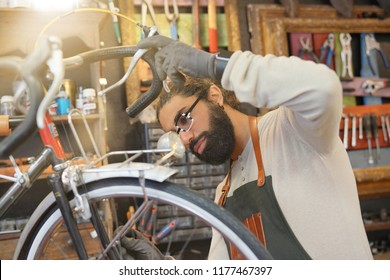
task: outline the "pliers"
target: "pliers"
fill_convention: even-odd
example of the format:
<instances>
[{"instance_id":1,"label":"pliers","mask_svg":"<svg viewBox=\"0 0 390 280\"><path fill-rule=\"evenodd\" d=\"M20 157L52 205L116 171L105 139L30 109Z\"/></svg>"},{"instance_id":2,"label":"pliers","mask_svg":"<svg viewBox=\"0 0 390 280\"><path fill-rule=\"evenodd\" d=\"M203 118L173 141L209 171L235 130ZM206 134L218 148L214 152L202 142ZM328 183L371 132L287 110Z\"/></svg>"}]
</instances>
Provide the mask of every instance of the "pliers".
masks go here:
<instances>
[{"instance_id":1,"label":"pliers","mask_svg":"<svg viewBox=\"0 0 390 280\"><path fill-rule=\"evenodd\" d=\"M168 0L164 0L164 10L166 17L170 23L170 27L171 37L172 39L177 40L178 39L177 24L176 25L177 20L179 17L179 13L178 6L176 0L174 0L172 1L173 9L173 15L171 12L170 14Z\"/></svg>"},{"instance_id":2,"label":"pliers","mask_svg":"<svg viewBox=\"0 0 390 280\"><path fill-rule=\"evenodd\" d=\"M368 79L363 82L362 87L364 91L364 93L369 95L372 96L379 90L384 88L387 87L387 81L381 80L376 81Z\"/></svg>"},{"instance_id":3,"label":"pliers","mask_svg":"<svg viewBox=\"0 0 390 280\"><path fill-rule=\"evenodd\" d=\"M302 47L301 48L299 51L298 56L302 58L305 54L309 54L313 61L314 61L317 63L319 63L319 59L318 58L313 51L313 49L310 44L310 38L300 37L300 42ZM305 40L306 38L306 42Z\"/></svg>"},{"instance_id":4,"label":"pliers","mask_svg":"<svg viewBox=\"0 0 390 280\"><path fill-rule=\"evenodd\" d=\"M155 12L152 4L152 0L142 0L141 11L141 22L142 26L146 26L146 19L148 9L153 22L153 25L157 27L158 30L158 28L157 21ZM145 34L144 37L146 37Z\"/></svg>"},{"instance_id":5,"label":"pliers","mask_svg":"<svg viewBox=\"0 0 390 280\"><path fill-rule=\"evenodd\" d=\"M389 68L389 64L387 59L385 55L381 49L380 46L379 42L375 39L375 37L373 33L367 33L365 37L366 49L366 54L369 66L371 70L374 75L377 75L373 66L370 55L373 50L377 51L380 55L384 65L386 69Z\"/></svg>"},{"instance_id":6,"label":"pliers","mask_svg":"<svg viewBox=\"0 0 390 280\"><path fill-rule=\"evenodd\" d=\"M342 49L341 50L342 69L341 78L344 79L353 79L354 76L352 66L352 55L351 42L352 38L350 34L348 33L340 33L340 41Z\"/></svg>"},{"instance_id":7,"label":"pliers","mask_svg":"<svg viewBox=\"0 0 390 280\"><path fill-rule=\"evenodd\" d=\"M320 58L320 62L322 62L326 56L326 64L329 68L331 65L331 61L332 57L334 54L334 49L335 45L334 43L335 37L334 33L329 33L329 34L323 45L321 47Z\"/></svg>"}]
</instances>

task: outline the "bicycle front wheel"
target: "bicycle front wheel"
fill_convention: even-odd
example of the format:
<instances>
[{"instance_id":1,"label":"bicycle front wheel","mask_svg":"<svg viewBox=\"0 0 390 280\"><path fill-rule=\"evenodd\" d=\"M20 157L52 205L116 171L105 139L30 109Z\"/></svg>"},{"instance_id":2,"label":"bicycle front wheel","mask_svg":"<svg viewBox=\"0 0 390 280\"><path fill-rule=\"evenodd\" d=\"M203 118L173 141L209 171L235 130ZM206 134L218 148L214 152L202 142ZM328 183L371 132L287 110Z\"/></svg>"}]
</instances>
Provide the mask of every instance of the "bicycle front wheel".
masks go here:
<instances>
[{"instance_id":1,"label":"bicycle front wheel","mask_svg":"<svg viewBox=\"0 0 390 280\"><path fill-rule=\"evenodd\" d=\"M116 228L125 222L131 213L130 209L136 209L142 202L146 192L148 199L152 200L157 209L155 219L151 220L153 215L149 216L149 224L154 227L143 227L154 238L159 231L174 220L176 225L165 237L158 240L157 245L162 252L176 259L207 259L208 248L204 248L211 236L211 229L219 232L227 242L234 246L248 259L267 259L271 257L255 237L228 211L218 206L211 200L183 186L165 182L161 183L146 180L145 188L141 187L138 179L130 178L112 178L89 183L79 188L79 192L87 197L91 205L98 205L98 215L102 222L105 231L104 235L111 239ZM49 210L44 213L35 227L26 239L18 258L23 259L77 259L77 255L68 233L67 233L62 216L54 201ZM102 252L108 241L101 241L102 233L94 227L92 222L85 220L75 215L89 258L94 259L102 256ZM144 221L140 219L136 225L140 227ZM75 199L70 197L71 205L75 205ZM113 258L112 255L104 255L104 259Z\"/></svg>"}]
</instances>

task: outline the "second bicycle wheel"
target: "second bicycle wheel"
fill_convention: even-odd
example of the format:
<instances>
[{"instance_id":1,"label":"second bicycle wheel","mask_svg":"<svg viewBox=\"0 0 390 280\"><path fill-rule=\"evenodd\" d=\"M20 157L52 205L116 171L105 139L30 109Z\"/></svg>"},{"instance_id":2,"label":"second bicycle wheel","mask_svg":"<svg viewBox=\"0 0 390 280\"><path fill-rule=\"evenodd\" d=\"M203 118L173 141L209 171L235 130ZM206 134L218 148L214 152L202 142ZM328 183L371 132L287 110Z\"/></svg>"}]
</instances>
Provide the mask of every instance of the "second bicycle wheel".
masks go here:
<instances>
[{"instance_id":1,"label":"second bicycle wheel","mask_svg":"<svg viewBox=\"0 0 390 280\"><path fill-rule=\"evenodd\" d=\"M212 229L218 232L229 242L234 246L248 259L267 259L271 257L255 237L228 211L218 206L212 201L185 187L170 183L160 183L146 180L145 188L148 199L152 201L154 206L152 213L147 215L149 220L142 226L143 218L139 219L137 223L138 228L151 235L153 240L158 240L157 245L163 254L171 256L176 259L207 259L208 247ZM101 257L105 259L120 258L118 255L102 254L104 245L110 241L116 228L126 222L134 208L135 212L144 199L144 192L137 179L131 178L112 178L89 183L79 188L80 194L85 194L93 208L97 209L96 213L109 240L103 241L100 238L103 234L94 228L91 221L76 216L78 224L89 258L94 259ZM34 230L30 232L24 243L17 258L22 259L78 259L77 254L65 226L60 212L54 201L52 205L42 214ZM163 227L171 223L175 224L168 235L162 238L158 239L157 234ZM71 204L75 203L71 197Z\"/></svg>"}]
</instances>

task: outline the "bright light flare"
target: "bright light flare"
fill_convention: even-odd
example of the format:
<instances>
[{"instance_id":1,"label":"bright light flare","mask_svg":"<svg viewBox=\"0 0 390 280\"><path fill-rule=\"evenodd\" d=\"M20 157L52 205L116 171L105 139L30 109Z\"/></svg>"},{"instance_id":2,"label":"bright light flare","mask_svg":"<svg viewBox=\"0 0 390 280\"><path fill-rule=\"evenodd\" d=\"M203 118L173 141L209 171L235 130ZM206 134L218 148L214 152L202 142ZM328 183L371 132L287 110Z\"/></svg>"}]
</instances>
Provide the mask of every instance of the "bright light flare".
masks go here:
<instances>
[{"instance_id":1,"label":"bright light flare","mask_svg":"<svg viewBox=\"0 0 390 280\"><path fill-rule=\"evenodd\" d=\"M54 0L56 1L50 0L32 0L32 8L43 11L64 11L74 9L78 0Z\"/></svg>"}]
</instances>

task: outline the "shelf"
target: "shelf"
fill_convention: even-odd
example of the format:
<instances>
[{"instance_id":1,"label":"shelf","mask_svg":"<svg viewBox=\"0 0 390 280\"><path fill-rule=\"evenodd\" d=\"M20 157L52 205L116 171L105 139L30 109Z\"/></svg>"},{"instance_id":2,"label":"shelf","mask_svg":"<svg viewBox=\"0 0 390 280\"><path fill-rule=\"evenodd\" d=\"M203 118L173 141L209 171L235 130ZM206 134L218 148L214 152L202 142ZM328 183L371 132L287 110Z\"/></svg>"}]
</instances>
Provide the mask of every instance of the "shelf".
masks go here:
<instances>
[{"instance_id":1,"label":"shelf","mask_svg":"<svg viewBox=\"0 0 390 280\"><path fill-rule=\"evenodd\" d=\"M364 225L367 232L370 231L390 230L390 221L385 221L387 222L381 222L365 223L365 225Z\"/></svg>"},{"instance_id":2,"label":"shelf","mask_svg":"<svg viewBox=\"0 0 390 280\"><path fill-rule=\"evenodd\" d=\"M180 10L180 7L190 7L193 5L193 1L189 0L177 0L177 4ZM156 7L163 7L164 5L164 1L162 0L154 0L153 2L153 6ZM202 7L207 7L208 5L208 1L206 0L200 0L199 2L199 6ZM216 0L216 6L220 7L224 7L224 4L225 0ZM135 6L139 6L141 5L143 1L141 0L134 0L134 4ZM171 11L172 9L172 5L170 5Z\"/></svg>"},{"instance_id":3,"label":"shelf","mask_svg":"<svg viewBox=\"0 0 390 280\"><path fill-rule=\"evenodd\" d=\"M59 115L55 116L52 116L52 120L53 120L55 124L64 122L68 123L68 115ZM87 121L95 121L100 119L100 118L99 114L93 114L89 115L86 115L85 117ZM82 117L78 115L76 115L72 117L73 120L78 121L82 121Z\"/></svg>"},{"instance_id":4,"label":"shelf","mask_svg":"<svg viewBox=\"0 0 390 280\"><path fill-rule=\"evenodd\" d=\"M354 169L354 173L357 184L358 193L361 199L367 199L378 198L386 196L390 196L390 166L378 166L380 167L362 168Z\"/></svg>"}]
</instances>

